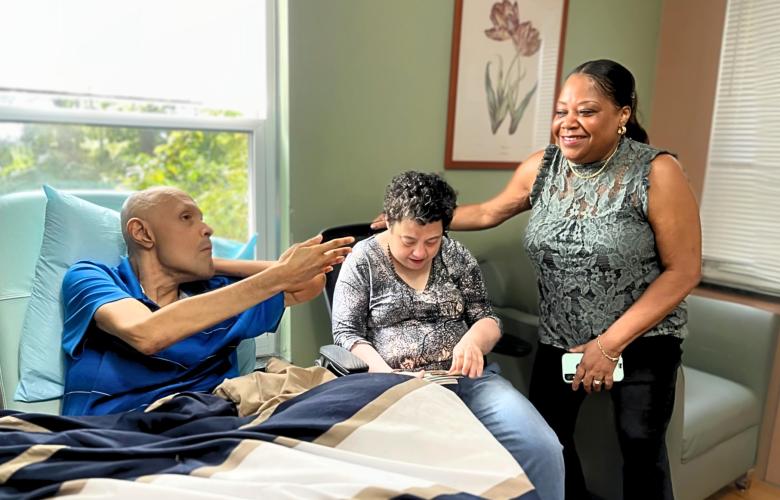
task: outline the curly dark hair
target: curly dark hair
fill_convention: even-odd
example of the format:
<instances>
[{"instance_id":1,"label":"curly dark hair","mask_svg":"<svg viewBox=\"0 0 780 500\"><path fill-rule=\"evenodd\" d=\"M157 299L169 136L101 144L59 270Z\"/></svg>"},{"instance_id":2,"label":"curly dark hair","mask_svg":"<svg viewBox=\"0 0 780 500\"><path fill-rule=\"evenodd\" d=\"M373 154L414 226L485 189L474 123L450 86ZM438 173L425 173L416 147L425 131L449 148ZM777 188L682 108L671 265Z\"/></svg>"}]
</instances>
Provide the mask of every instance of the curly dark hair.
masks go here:
<instances>
[{"instance_id":1,"label":"curly dark hair","mask_svg":"<svg viewBox=\"0 0 780 500\"><path fill-rule=\"evenodd\" d=\"M390 224L406 219L411 219L422 225L441 220L445 231L449 228L456 206L457 196L453 188L437 174L431 174L414 171L408 171L394 177L386 189L383 206L386 219Z\"/></svg>"}]
</instances>

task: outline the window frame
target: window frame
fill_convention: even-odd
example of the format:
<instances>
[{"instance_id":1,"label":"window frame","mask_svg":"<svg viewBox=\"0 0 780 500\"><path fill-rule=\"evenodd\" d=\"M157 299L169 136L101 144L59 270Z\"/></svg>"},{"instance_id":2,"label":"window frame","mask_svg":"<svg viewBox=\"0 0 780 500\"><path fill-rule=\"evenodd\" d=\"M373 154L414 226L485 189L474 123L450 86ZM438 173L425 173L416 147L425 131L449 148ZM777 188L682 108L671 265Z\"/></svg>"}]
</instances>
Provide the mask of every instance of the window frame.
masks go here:
<instances>
[{"instance_id":1,"label":"window frame","mask_svg":"<svg viewBox=\"0 0 780 500\"><path fill-rule=\"evenodd\" d=\"M195 116L181 116L149 113L100 111L76 109L41 109L0 105L0 122L31 123L58 125L82 125L139 128L156 128L186 130L201 130L215 132L236 132L249 134L248 147L249 229L258 234L255 258L271 260L279 255L282 242L283 213L282 208L282 179L277 160L277 76L278 72L277 33L277 0L266 0L266 35L265 40L266 62L266 119ZM279 353L279 340L276 334L257 337L256 357L262 357Z\"/></svg>"}]
</instances>

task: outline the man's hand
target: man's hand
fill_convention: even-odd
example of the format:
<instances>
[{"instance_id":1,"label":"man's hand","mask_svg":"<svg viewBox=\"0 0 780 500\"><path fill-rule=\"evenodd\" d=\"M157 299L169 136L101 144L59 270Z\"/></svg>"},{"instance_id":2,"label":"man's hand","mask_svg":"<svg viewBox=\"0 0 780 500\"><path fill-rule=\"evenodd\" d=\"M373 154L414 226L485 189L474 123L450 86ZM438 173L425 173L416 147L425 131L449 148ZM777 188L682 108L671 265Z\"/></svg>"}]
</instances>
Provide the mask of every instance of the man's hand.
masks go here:
<instances>
[{"instance_id":1,"label":"man's hand","mask_svg":"<svg viewBox=\"0 0 780 500\"><path fill-rule=\"evenodd\" d=\"M282 263L288 259L296 248L297 248L301 245L313 240L318 237L313 237L306 242L300 243L296 243L292 245L281 254L277 260L277 263ZM322 236L320 235L317 236L320 237Z\"/></svg>"},{"instance_id":2,"label":"man's hand","mask_svg":"<svg viewBox=\"0 0 780 500\"><path fill-rule=\"evenodd\" d=\"M285 306L290 306L303 303L313 299L321 293L326 283L325 274L319 274L312 279L305 283L299 288L285 291Z\"/></svg>"},{"instance_id":3,"label":"man's hand","mask_svg":"<svg viewBox=\"0 0 780 500\"><path fill-rule=\"evenodd\" d=\"M342 263L344 259L351 251L350 245L354 242L354 237L346 237L331 240L325 243L320 243L323 235L318 235L301 243L293 245L280 256L278 267L282 268L287 289L295 289L313 279L318 275L332 271L335 265Z\"/></svg>"}]
</instances>

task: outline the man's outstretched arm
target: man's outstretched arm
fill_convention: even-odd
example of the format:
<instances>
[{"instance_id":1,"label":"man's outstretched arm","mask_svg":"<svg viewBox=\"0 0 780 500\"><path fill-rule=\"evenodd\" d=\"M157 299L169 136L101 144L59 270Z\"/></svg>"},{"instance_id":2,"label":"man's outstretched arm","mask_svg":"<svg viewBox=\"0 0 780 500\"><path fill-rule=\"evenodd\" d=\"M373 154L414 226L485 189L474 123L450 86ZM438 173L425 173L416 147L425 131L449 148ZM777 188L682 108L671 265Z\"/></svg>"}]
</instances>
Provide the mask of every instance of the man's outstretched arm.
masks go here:
<instances>
[{"instance_id":1,"label":"man's outstretched arm","mask_svg":"<svg viewBox=\"0 0 780 500\"><path fill-rule=\"evenodd\" d=\"M353 242L353 237L342 238L320 243L321 237L316 237L292 248L281 257L279 263L236 283L213 291L179 300L154 312L135 299L124 299L99 306L93 318L101 330L118 337L142 353L153 354L162 350L177 342L230 317L234 316L282 291L298 291L306 289L307 283L316 281L320 275L331 271L333 266L342 262L351 249L345 246Z\"/></svg>"}]
</instances>

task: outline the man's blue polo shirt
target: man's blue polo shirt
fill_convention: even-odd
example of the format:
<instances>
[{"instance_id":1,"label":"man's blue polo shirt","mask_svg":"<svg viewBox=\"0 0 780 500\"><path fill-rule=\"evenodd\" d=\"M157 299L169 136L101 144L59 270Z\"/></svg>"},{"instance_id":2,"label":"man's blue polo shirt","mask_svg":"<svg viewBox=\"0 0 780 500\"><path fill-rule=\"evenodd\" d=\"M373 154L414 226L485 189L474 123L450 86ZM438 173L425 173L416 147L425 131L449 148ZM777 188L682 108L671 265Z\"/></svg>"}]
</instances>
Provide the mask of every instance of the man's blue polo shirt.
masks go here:
<instances>
[{"instance_id":1,"label":"man's blue polo shirt","mask_svg":"<svg viewBox=\"0 0 780 500\"><path fill-rule=\"evenodd\" d=\"M66 356L66 378L62 415L100 415L132 410L143 410L158 398L182 391L211 392L223 379L239 375L236 348L241 341L276 329L284 311L284 293L278 294L234 317L230 318L178 342L153 355L144 355L117 337L99 330L93 318L98 308L104 304L127 298L138 299L154 312L160 307L144 295L128 259L124 258L116 268L89 261L80 261L69 269L63 280L64 326L62 343ZM233 278L218 276L209 280L182 285L180 289L187 295L199 294L236 282Z\"/></svg>"}]
</instances>

